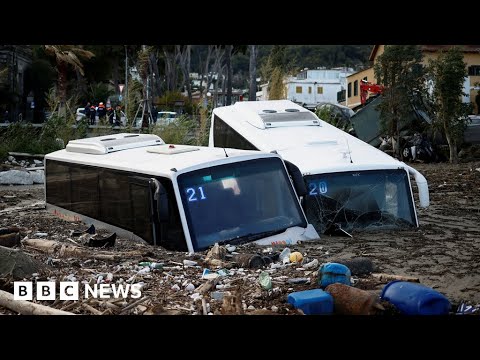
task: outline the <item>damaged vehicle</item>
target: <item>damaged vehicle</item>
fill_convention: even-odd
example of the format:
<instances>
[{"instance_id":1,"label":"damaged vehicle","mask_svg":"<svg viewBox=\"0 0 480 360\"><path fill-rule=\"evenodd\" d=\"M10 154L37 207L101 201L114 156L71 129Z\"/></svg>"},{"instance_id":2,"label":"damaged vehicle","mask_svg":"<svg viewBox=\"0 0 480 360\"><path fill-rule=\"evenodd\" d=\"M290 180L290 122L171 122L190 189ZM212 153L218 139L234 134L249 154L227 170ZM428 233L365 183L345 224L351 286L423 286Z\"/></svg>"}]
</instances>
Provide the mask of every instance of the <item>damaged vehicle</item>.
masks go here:
<instances>
[{"instance_id":1,"label":"damaged vehicle","mask_svg":"<svg viewBox=\"0 0 480 360\"><path fill-rule=\"evenodd\" d=\"M280 155L241 150L165 144L157 135L122 133L70 141L64 149L45 155L45 187L47 210L64 219L71 221L81 221L114 232L128 239L144 241L172 250L193 252L203 250L214 244L238 244L252 242L259 244L293 244L300 240L318 239L318 234L307 221Z\"/></svg>"},{"instance_id":2,"label":"damaged vehicle","mask_svg":"<svg viewBox=\"0 0 480 360\"><path fill-rule=\"evenodd\" d=\"M273 101L238 102L231 106L220 107L213 110L209 141L210 146L266 151L280 154L286 162L294 164L301 173L308 192L300 200L309 221L319 233L334 233L347 234L355 229L388 229L396 227L419 227L410 179L410 175L414 176L419 192L419 203L421 207L429 206L428 183L422 174L410 166L397 160L351 135L323 121L310 111L288 100L271 100Z\"/></svg>"}]
</instances>

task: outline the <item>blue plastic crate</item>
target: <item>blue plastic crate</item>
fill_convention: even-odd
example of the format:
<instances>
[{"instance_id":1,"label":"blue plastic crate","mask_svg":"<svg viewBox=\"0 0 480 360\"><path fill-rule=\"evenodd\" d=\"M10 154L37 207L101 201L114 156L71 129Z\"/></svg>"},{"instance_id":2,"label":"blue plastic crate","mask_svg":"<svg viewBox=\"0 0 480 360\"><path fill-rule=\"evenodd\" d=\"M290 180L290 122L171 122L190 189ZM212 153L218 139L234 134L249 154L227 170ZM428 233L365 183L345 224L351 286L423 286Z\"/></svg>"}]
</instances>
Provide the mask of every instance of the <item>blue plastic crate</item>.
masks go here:
<instances>
[{"instance_id":1,"label":"blue plastic crate","mask_svg":"<svg viewBox=\"0 0 480 360\"><path fill-rule=\"evenodd\" d=\"M313 289L293 293L289 294L287 299L288 303L292 304L296 308L301 309L306 315L333 314L334 303L333 302L333 297L328 293L320 289Z\"/></svg>"}]
</instances>

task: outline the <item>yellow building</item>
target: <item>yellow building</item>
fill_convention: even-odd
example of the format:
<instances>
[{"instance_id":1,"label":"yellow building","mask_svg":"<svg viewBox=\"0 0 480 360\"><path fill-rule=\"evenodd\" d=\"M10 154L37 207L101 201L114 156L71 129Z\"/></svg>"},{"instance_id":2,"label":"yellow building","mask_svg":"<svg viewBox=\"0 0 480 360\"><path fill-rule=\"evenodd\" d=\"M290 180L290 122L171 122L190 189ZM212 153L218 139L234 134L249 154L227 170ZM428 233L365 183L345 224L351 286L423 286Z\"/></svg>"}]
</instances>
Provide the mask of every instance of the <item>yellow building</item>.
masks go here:
<instances>
[{"instance_id":1,"label":"yellow building","mask_svg":"<svg viewBox=\"0 0 480 360\"><path fill-rule=\"evenodd\" d=\"M355 73L347 77L347 83L346 100L342 104L351 108L355 108L361 105L360 94L360 84L363 79L373 83L377 83L374 73L373 66L376 62L378 58L384 51L386 45L374 45L369 58L372 67L363 70ZM479 113L475 101L475 97L478 93L480 80L480 45L462 45L464 53L464 60L467 65L469 85L470 101L474 106L474 113ZM427 64L429 59L436 58L441 50L447 49L450 45L420 45L423 55L423 63Z\"/></svg>"}]
</instances>

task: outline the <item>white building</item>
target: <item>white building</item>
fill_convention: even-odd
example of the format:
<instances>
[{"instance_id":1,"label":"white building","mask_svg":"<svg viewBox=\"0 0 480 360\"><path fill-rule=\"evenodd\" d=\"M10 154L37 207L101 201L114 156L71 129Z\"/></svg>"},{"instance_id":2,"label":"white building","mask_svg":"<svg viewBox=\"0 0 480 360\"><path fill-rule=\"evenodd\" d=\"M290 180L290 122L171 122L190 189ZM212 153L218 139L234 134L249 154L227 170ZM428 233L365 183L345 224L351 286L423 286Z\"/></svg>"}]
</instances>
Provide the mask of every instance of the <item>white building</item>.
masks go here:
<instances>
[{"instance_id":1,"label":"white building","mask_svg":"<svg viewBox=\"0 0 480 360\"><path fill-rule=\"evenodd\" d=\"M338 104L339 101L346 88L346 77L354 72L352 68L338 68L330 69L319 68L311 70L307 69L302 70L297 76L288 78L286 82L287 99L300 104L308 108L313 108L320 103L329 103Z\"/></svg>"}]
</instances>

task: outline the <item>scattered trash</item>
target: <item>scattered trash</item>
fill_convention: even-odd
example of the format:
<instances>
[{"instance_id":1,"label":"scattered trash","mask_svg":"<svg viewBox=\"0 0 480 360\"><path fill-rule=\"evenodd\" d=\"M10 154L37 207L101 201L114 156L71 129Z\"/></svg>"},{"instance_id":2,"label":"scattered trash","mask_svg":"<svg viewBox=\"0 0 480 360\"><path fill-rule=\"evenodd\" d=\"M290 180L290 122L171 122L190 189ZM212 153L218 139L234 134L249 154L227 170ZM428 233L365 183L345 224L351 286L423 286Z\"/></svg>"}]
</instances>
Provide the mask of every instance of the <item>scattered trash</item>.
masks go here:
<instances>
[{"instance_id":1,"label":"scattered trash","mask_svg":"<svg viewBox=\"0 0 480 360\"><path fill-rule=\"evenodd\" d=\"M112 233L112 234L104 238L90 238L88 244L89 247L113 247L115 244L116 237L116 233Z\"/></svg>"},{"instance_id":2,"label":"scattered trash","mask_svg":"<svg viewBox=\"0 0 480 360\"><path fill-rule=\"evenodd\" d=\"M209 280L218 278L220 275L218 273L214 273L212 272L208 269L205 269L203 270L202 279L206 279Z\"/></svg>"},{"instance_id":3,"label":"scattered trash","mask_svg":"<svg viewBox=\"0 0 480 360\"><path fill-rule=\"evenodd\" d=\"M290 278L292 279L288 279L287 282L293 284L304 284L310 282L310 278Z\"/></svg>"},{"instance_id":4,"label":"scattered trash","mask_svg":"<svg viewBox=\"0 0 480 360\"><path fill-rule=\"evenodd\" d=\"M280 254L279 257L280 261L284 264L289 263L290 261L290 256L291 252L289 248L284 248Z\"/></svg>"},{"instance_id":5,"label":"scattered trash","mask_svg":"<svg viewBox=\"0 0 480 360\"><path fill-rule=\"evenodd\" d=\"M462 301L458 307L456 313L458 315L466 315L473 314L477 313L480 309L480 304L474 305L469 305Z\"/></svg>"},{"instance_id":6,"label":"scattered trash","mask_svg":"<svg viewBox=\"0 0 480 360\"><path fill-rule=\"evenodd\" d=\"M237 248L233 245L227 245L226 248L227 251L231 253L235 251L236 249Z\"/></svg>"},{"instance_id":7,"label":"scattered trash","mask_svg":"<svg viewBox=\"0 0 480 360\"><path fill-rule=\"evenodd\" d=\"M185 267L192 266L196 266L197 264L197 262L196 261L188 260L183 260L183 264Z\"/></svg>"},{"instance_id":8,"label":"scattered trash","mask_svg":"<svg viewBox=\"0 0 480 360\"><path fill-rule=\"evenodd\" d=\"M318 268L319 264L319 261L316 259L313 260L301 266L305 269L314 269Z\"/></svg>"},{"instance_id":9,"label":"scattered trash","mask_svg":"<svg viewBox=\"0 0 480 360\"><path fill-rule=\"evenodd\" d=\"M336 263L332 263L328 262L330 263L323 264L320 268L318 272L319 278L319 283L322 288L324 288L331 284L336 283L341 283L347 285L352 285L350 280L351 276L350 270L344 265Z\"/></svg>"},{"instance_id":10,"label":"scattered trash","mask_svg":"<svg viewBox=\"0 0 480 360\"><path fill-rule=\"evenodd\" d=\"M195 290L195 286L191 283L189 283L185 288L186 291L191 292Z\"/></svg>"},{"instance_id":11,"label":"scattered trash","mask_svg":"<svg viewBox=\"0 0 480 360\"><path fill-rule=\"evenodd\" d=\"M293 293L289 294L287 298L287 302L291 304L296 308L301 309L306 315L310 315L331 314L333 311L333 300L332 296L328 293L320 289L313 289Z\"/></svg>"},{"instance_id":12,"label":"scattered trash","mask_svg":"<svg viewBox=\"0 0 480 360\"><path fill-rule=\"evenodd\" d=\"M209 251L206 256L206 260L208 261L213 260L224 260L226 255L226 249L223 247L222 247L218 245L220 244L216 243L215 244Z\"/></svg>"},{"instance_id":13,"label":"scattered trash","mask_svg":"<svg viewBox=\"0 0 480 360\"><path fill-rule=\"evenodd\" d=\"M356 288L340 283L334 283L326 287L325 291L331 294L334 300L335 313L346 315L370 315L374 313L374 306L376 302L376 297L367 291Z\"/></svg>"},{"instance_id":14,"label":"scattered trash","mask_svg":"<svg viewBox=\"0 0 480 360\"><path fill-rule=\"evenodd\" d=\"M36 237L40 237L38 238L47 237L48 235L48 233L40 232L38 232L33 235Z\"/></svg>"},{"instance_id":15,"label":"scattered trash","mask_svg":"<svg viewBox=\"0 0 480 360\"><path fill-rule=\"evenodd\" d=\"M140 275L142 274L146 274L150 272L150 270L151 272L150 267L145 267L141 269L136 273Z\"/></svg>"},{"instance_id":16,"label":"scattered trash","mask_svg":"<svg viewBox=\"0 0 480 360\"><path fill-rule=\"evenodd\" d=\"M75 237L80 236L87 233L92 235L96 233L96 230L94 225L92 224L90 227L83 231L72 231L70 235L70 236Z\"/></svg>"},{"instance_id":17,"label":"scattered trash","mask_svg":"<svg viewBox=\"0 0 480 360\"><path fill-rule=\"evenodd\" d=\"M302 261L303 259L303 255L299 252L294 252L290 254L289 259L291 263L298 263Z\"/></svg>"},{"instance_id":18,"label":"scattered trash","mask_svg":"<svg viewBox=\"0 0 480 360\"><path fill-rule=\"evenodd\" d=\"M180 286L179 288L178 284L175 284L170 288L175 291L179 291L180 290Z\"/></svg>"},{"instance_id":19,"label":"scattered trash","mask_svg":"<svg viewBox=\"0 0 480 360\"><path fill-rule=\"evenodd\" d=\"M263 289L268 290L270 290L272 287L272 280L270 276L267 272L264 271L260 273L259 278L259 283Z\"/></svg>"},{"instance_id":20,"label":"scattered trash","mask_svg":"<svg viewBox=\"0 0 480 360\"><path fill-rule=\"evenodd\" d=\"M228 270L224 269L221 269L217 271L217 273L218 275L223 277L228 275L229 274Z\"/></svg>"},{"instance_id":21,"label":"scattered trash","mask_svg":"<svg viewBox=\"0 0 480 360\"><path fill-rule=\"evenodd\" d=\"M381 298L391 303L402 313L408 315L447 315L451 309L451 305L448 299L442 294L424 285L411 282L401 281L396 280L387 284L383 289L381 294Z\"/></svg>"},{"instance_id":22,"label":"scattered trash","mask_svg":"<svg viewBox=\"0 0 480 360\"><path fill-rule=\"evenodd\" d=\"M149 269L153 269L162 270L164 265L163 263L149 262L141 262L140 261L139 266L147 266L151 268Z\"/></svg>"},{"instance_id":23,"label":"scattered trash","mask_svg":"<svg viewBox=\"0 0 480 360\"><path fill-rule=\"evenodd\" d=\"M265 266L265 262L261 256L257 254L252 255L250 254L240 254L236 255L233 255L232 260L236 265L240 267L244 267L253 269L257 269Z\"/></svg>"},{"instance_id":24,"label":"scattered trash","mask_svg":"<svg viewBox=\"0 0 480 360\"><path fill-rule=\"evenodd\" d=\"M224 296L225 292L217 291L215 291L210 293L210 297L215 300L222 301Z\"/></svg>"}]
</instances>

